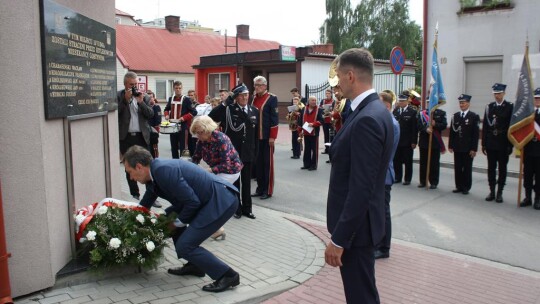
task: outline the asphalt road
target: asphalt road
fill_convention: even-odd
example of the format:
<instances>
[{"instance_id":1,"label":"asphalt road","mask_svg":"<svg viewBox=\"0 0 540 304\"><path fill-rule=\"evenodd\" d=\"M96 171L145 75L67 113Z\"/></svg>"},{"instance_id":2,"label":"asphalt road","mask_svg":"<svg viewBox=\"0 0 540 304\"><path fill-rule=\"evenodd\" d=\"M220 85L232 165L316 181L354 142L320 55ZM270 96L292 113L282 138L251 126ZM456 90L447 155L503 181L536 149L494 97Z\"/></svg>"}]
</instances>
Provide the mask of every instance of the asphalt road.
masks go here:
<instances>
[{"instance_id":1,"label":"asphalt road","mask_svg":"<svg viewBox=\"0 0 540 304\"><path fill-rule=\"evenodd\" d=\"M540 211L529 208L516 208L518 182L518 178L508 178L504 195L505 203L486 202L484 199L488 190L486 173L473 173L473 186L469 195L455 194L450 191L454 188L454 178L452 169L441 168L440 184L437 190L417 189L418 171L418 164L414 164L413 184L406 186L399 184L393 186L391 203L393 232L393 238L412 242L481 258L540 272ZM285 133L286 128L280 128L280 136L277 141L274 158L275 164L275 192L273 198L266 200L254 199L254 204L272 209L313 219L324 221L326 214L326 202L330 169L330 164L326 164L327 156L320 154L318 171L299 170L303 161L290 158L290 133ZM170 158L170 147L168 137L161 135L160 149L161 157ZM256 189L254 180L251 189Z\"/></svg>"}]
</instances>

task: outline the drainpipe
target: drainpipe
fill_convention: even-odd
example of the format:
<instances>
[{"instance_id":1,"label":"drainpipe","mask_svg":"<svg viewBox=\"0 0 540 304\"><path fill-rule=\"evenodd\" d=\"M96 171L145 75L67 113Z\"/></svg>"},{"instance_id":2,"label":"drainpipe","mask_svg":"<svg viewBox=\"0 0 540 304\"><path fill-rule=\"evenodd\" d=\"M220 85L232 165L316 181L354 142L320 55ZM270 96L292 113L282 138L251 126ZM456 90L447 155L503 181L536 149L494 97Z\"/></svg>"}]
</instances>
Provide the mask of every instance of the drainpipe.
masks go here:
<instances>
[{"instance_id":1,"label":"drainpipe","mask_svg":"<svg viewBox=\"0 0 540 304\"><path fill-rule=\"evenodd\" d=\"M14 303L11 297L11 291L9 277L8 262L8 258L12 255L9 253L7 253L7 249L5 233L2 198L1 187L0 188L0 282L4 282L0 286L0 304Z\"/></svg>"},{"instance_id":2,"label":"drainpipe","mask_svg":"<svg viewBox=\"0 0 540 304\"><path fill-rule=\"evenodd\" d=\"M427 84L426 85L427 77L427 60L428 56L427 52L428 50L427 41L427 37L428 29L427 31L428 19L428 0L423 0L424 5L423 6L423 41L422 76L422 109L426 109Z\"/></svg>"}]
</instances>

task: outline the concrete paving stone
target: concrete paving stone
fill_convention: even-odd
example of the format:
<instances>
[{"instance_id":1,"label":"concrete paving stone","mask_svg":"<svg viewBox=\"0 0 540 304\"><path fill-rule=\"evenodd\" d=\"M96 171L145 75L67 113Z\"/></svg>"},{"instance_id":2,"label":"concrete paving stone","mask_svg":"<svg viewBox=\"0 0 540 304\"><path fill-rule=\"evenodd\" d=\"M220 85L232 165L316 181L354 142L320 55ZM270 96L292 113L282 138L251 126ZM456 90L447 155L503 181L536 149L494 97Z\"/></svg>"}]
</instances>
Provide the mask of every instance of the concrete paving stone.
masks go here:
<instances>
[{"instance_id":1,"label":"concrete paving stone","mask_svg":"<svg viewBox=\"0 0 540 304\"><path fill-rule=\"evenodd\" d=\"M69 295L73 298L75 298L87 295L95 294L99 292L98 288L94 287L90 287L88 288L82 289L75 291L69 292Z\"/></svg>"},{"instance_id":2,"label":"concrete paving stone","mask_svg":"<svg viewBox=\"0 0 540 304\"><path fill-rule=\"evenodd\" d=\"M250 286L255 289L256 289L264 287L270 286L270 283L264 281L260 281L250 284L245 284Z\"/></svg>"},{"instance_id":3,"label":"concrete paving stone","mask_svg":"<svg viewBox=\"0 0 540 304\"><path fill-rule=\"evenodd\" d=\"M161 298L157 300L151 300L150 303L153 304L170 304L179 302L173 297L170 297L166 298Z\"/></svg>"},{"instance_id":4,"label":"concrete paving stone","mask_svg":"<svg viewBox=\"0 0 540 304\"><path fill-rule=\"evenodd\" d=\"M188 301L184 301L177 303L180 304L197 304L191 300L186 300Z\"/></svg>"},{"instance_id":5,"label":"concrete paving stone","mask_svg":"<svg viewBox=\"0 0 540 304\"><path fill-rule=\"evenodd\" d=\"M167 283L160 277L155 277L153 278L149 278L147 282L141 282L140 285L144 287L144 288L156 286L161 285Z\"/></svg>"},{"instance_id":6,"label":"concrete paving stone","mask_svg":"<svg viewBox=\"0 0 540 304\"><path fill-rule=\"evenodd\" d=\"M118 286L118 284L112 284L110 285L101 287L96 293L89 294L92 299L95 300L101 299L103 298L115 296L120 294L113 288L116 286Z\"/></svg>"},{"instance_id":7,"label":"concrete paving stone","mask_svg":"<svg viewBox=\"0 0 540 304\"><path fill-rule=\"evenodd\" d=\"M123 293L143 288L140 284L136 283L128 282L124 282L121 286L117 287L115 287L115 290L120 293Z\"/></svg>"},{"instance_id":8,"label":"concrete paving stone","mask_svg":"<svg viewBox=\"0 0 540 304\"><path fill-rule=\"evenodd\" d=\"M305 273L313 275L317 273L318 273L321 268L320 266L311 266L307 268L304 270L304 274Z\"/></svg>"},{"instance_id":9,"label":"concrete paving stone","mask_svg":"<svg viewBox=\"0 0 540 304\"><path fill-rule=\"evenodd\" d=\"M312 277L312 275L307 273L301 273L296 276L291 278L291 280L300 283L302 283Z\"/></svg>"},{"instance_id":10,"label":"concrete paving stone","mask_svg":"<svg viewBox=\"0 0 540 304\"><path fill-rule=\"evenodd\" d=\"M186 287L179 282L177 278L176 282L173 282L158 286L164 291L167 291L173 289L177 289Z\"/></svg>"},{"instance_id":11,"label":"concrete paving stone","mask_svg":"<svg viewBox=\"0 0 540 304\"><path fill-rule=\"evenodd\" d=\"M87 302L87 303L98 304L105 304L114 303L111 299L107 298L100 298L100 299L89 301L91 302Z\"/></svg>"},{"instance_id":12,"label":"concrete paving stone","mask_svg":"<svg viewBox=\"0 0 540 304\"><path fill-rule=\"evenodd\" d=\"M175 290L179 293L177 294L185 294L199 291L202 289L198 286L196 285L193 285L184 287L180 288L178 288Z\"/></svg>"},{"instance_id":13,"label":"concrete paving stone","mask_svg":"<svg viewBox=\"0 0 540 304\"><path fill-rule=\"evenodd\" d=\"M61 294L68 294L72 291L74 290L69 287L65 287L63 288L53 289L41 293L43 297L50 297Z\"/></svg>"},{"instance_id":14,"label":"concrete paving stone","mask_svg":"<svg viewBox=\"0 0 540 304\"><path fill-rule=\"evenodd\" d=\"M70 289L75 291L88 288L94 287L98 288L96 287L102 286L95 282L89 282L91 283L87 283L75 285L69 287Z\"/></svg>"},{"instance_id":15,"label":"concrete paving stone","mask_svg":"<svg viewBox=\"0 0 540 304\"><path fill-rule=\"evenodd\" d=\"M204 296L192 299L190 300L198 304L212 304L221 303L217 297L213 295L207 295L205 296Z\"/></svg>"},{"instance_id":16,"label":"concrete paving stone","mask_svg":"<svg viewBox=\"0 0 540 304\"><path fill-rule=\"evenodd\" d=\"M129 301L127 300L123 300L118 302L116 301L115 301L112 303L119 304L133 304Z\"/></svg>"},{"instance_id":17,"label":"concrete paving stone","mask_svg":"<svg viewBox=\"0 0 540 304\"><path fill-rule=\"evenodd\" d=\"M62 301L66 301L72 299L68 294L60 294L50 297L48 297L40 299L39 302L41 304L46 304L57 303Z\"/></svg>"},{"instance_id":18,"label":"concrete paving stone","mask_svg":"<svg viewBox=\"0 0 540 304\"><path fill-rule=\"evenodd\" d=\"M134 291L130 291L122 293L116 295L112 295L108 297L115 303L119 301L125 300L138 296L138 294Z\"/></svg>"},{"instance_id":19,"label":"concrete paving stone","mask_svg":"<svg viewBox=\"0 0 540 304\"><path fill-rule=\"evenodd\" d=\"M171 297L179 295L179 292L175 289L170 289L165 291L155 292L153 293L158 299Z\"/></svg>"},{"instance_id":20,"label":"concrete paving stone","mask_svg":"<svg viewBox=\"0 0 540 304\"><path fill-rule=\"evenodd\" d=\"M142 295L149 294L157 292L161 292L163 290L158 286L152 286L150 287L143 288L141 289L135 290L135 293Z\"/></svg>"},{"instance_id":21,"label":"concrete paving stone","mask_svg":"<svg viewBox=\"0 0 540 304\"><path fill-rule=\"evenodd\" d=\"M157 298L155 295L151 294L142 294L140 295L135 296L137 297L133 297L128 299L131 303L136 304L142 303L144 302L148 302L152 300L156 300Z\"/></svg>"},{"instance_id":22,"label":"concrete paving stone","mask_svg":"<svg viewBox=\"0 0 540 304\"><path fill-rule=\"evenodd\" d=\"M266 280L265 281L270 284L274 284L282 282L287 280L290 279L289 277L285 276L277 276L269 278Z\"/></svg>"},{"instance_id":23,"label":"concrete paving stone","mask_svg":"<svg viewBox=\"0 0 540 304\"><path fill-rule=\"evenodd\" d=\"M72 300L63 301L59 303L66 304L77 304L84 303L88 302L92 300L88 295L86 295L81 297L70 299Z\"/></svg>"},{"instance_id":24,"label":"concrete paving stone","mask_svg":"<svg viewBox=\"0 0 540 304\"><path fill-rule=\"evenodd\" d=\"M244 278L248 280L253 282L258 281L258 278L255 276L245 272L242 272L240 276L240 282L241 280L241 283Z\"/></svg>"},{"instance_id":25,"label":"concrete paving stone","mask_svg":"<svg viewBox=\"0 0 540 304\"><path fill-rule=\"evenodd\" d=\"M197 293L193 292L187 292L185 293L181 293L180 295L174 296L174 299L178 300L176 301L178 302L182 302L182 303L189 300L199 297L199 296Z\"/></svg>"}]
</instances>

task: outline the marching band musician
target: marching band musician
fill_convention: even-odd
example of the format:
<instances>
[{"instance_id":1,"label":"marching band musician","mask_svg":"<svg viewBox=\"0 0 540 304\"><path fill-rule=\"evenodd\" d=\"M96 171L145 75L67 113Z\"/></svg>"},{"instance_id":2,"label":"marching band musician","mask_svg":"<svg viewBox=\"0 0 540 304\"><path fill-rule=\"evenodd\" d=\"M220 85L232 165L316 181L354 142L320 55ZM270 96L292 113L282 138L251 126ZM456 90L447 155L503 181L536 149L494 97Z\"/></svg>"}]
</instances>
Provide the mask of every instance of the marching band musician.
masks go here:
<instances>
[{"instance_id":1,"label":"marching band musician","mask_svg":"<svg viewBox=\"0 0 540 304\"><path fill-rule=\"evenodd\" d=\"M259 125L258 121L259 113L258 109L253 106L248 104L249 94L248 88L243 84L241 84L232 89L233 94L225 104L220 104L213 109L208 116L221 125L223 131L230 139L233 145L239 154L241 160L244 165L240 173L240 177L234 184L241 192L240 205L234 216L237 218L244 216L251 219L256 219L252 211L251 184L250 180L252 168L252 164L257 160L258 141L258 131ZM234 103L229 101L234 99Z\"/></svg>"},{"instance_id":2,"label":"marching band musician","mask_svg":"<svg viewBox=\"0 0 540 304\"><path fill-rule=\"evenodd\" d=\"M294 110L289 112L286 116L286 118L289 123L289 130L291 131L292 137L291 141L292 145L293 156L290 157L293 159L299 159L301 152L301 145L299 141L298 124L298 118L300 114L300 110L305 107L301 101L300 102L300 97L295 96L292 100L292 103L295 108Z\"/></svg>"},{"instance_id":3,"label":"marching band musician","mask_svg":"<svg viewBox=\"0 0 540 304\"><path fill-rule=\"evenodd\" d=\"M491 201L495 200L498 203L502 203L503 199L502 195L507 175L507 166L512 149L512 145L508 139L507 134L510 124L511 118L513 111L513 104L504 99L506 84L495 83L492 87L492 91L496 100L486 106L483 123L482 142L482 150L483 154L487 155L488 161L488 180L490 192L484 200ZM499 171L498 178L496 178L496 173L497 165ZM495 197L495 185L498 184L497 193Z\"/></svg>"},{"instance_id":4,"label":"marching band musician","mask_svg":"<svg viewBox=\"0 0 540 304\"><path fill-rule=\"evenodd\" d=\"M351 102L349 99L343 98L343 96L341 88L338 83L333 89L336 100L334 109L331 113L332 121L332 126L334 130L334 136L340 130L351 111ZM325 162L330 164L330 159Z\"/></svg>"},{"instance_id":5,"label":"marching band musician","mask_svg":"<svg viewBox=\"0 0 540 304\"><path fill-rule=\"evenodd\" d=\"M524 154L524 179L525 197L520 204L520 207L525 207L532 204L532 191L534 190L535 195L533 208L540 211L540 131L540 87L534 91L534 101L535 111L534 115L535 133L531 141L525 145L523 152Z\"/></svg>"},{"instance_id":6,"label":"marching band musician","mask_svg":"<svg viewBox=\"0 0 540 304\"><path fill-rule=\"evenodd\" d=\"M319 106L323 111L323 115L324 121L323 125L324 141L325 144L331 142L331 134L330 136L332 125L331 111L334 106L334 101L332 97L332 89L326 89L325 94L325 99L321 100ZM329 146L325 145L325 150L321 154L328 154L328 147Z\"/></svg>"},{"instance_id":7,"label":"marching band musician","mask_svg":"<svg viewBox=\"0 0 540 304\"><path fill-rule=\"evenodd\" d=\"M401 183L403 178L403 185L410 185L413 173L413 154L418 142L417 111L411 106L409 106L409 96L402 94L398 96L398 106L393 112L394 118L399 122L400 128L400 137L398 145L393 161L395 173L395 183ZM403 166L405 171L403 176Z\"/></svg>"},{"instance_id":8,"label":"marching band musician","mask_svg":"<svg viewBox=\"0 0 540 304\"><path fill-rule=\"evenodd\" d=\"M317 170L318 156L318 148L320 127L323 123L323 110L317 106L317 98L311 95L308 99L308 105L300 111L300 114L298 120L298 130L300 138L303 138L304 145L303 167L300 169L306 169L309 171Z\"/></svg>"},{"instance_id":9,"label":"marching band musician","mask_svg":"<svg viewBox=\"0 0 540 304\"><path fill-rule=\"evenodd\" d=\"M478 145L479 133L479 124L480 120L479 115L469 110L471 95L461 94L458 98L460 110L453 115L450 126L449 141L449 145L448 149L450 153L454 153L454 164L455 184L456 188L451 192L458 193L468 194L472 184L472 170L473 160L476 155Z\"/></svg>"},{"instance_id":10,"label":"marching band musician","mask_svg":"<svg viewBox=\"0 0 540 304\"><path fill-rule=\"evenodd\" d=\"M268 199L273 195L274 185L274 144L278 134L278 100L277 96L267 91L267 79L261 75L254 78L255 93L250 104L259 109L259 129L258 133L259 145L259 149L256 166L257 188L255 192L252 196L258 196L262 199Z\"/></svg>"},{"instance_id":11,"label":"marching band musician","mask_svg":"<svg viewBox=\"0 0 540 304\"><path fill-rule=\"evenodd\" d=\"M179 149L183 151L187 149L189 150L190 155L193 155L194 147L191 134L189 132L189 126L192 119L196 114L196 110L192 107L192 103L189 97L182 95L182 83L176 80L173 84L175 95L169 98L166 106L164 110L165 119L169 121L169 119L178 121L181 127L179 132L173 133L170 134L171 151L173 159L179 159Z\"/></svg>"}]
</instances>

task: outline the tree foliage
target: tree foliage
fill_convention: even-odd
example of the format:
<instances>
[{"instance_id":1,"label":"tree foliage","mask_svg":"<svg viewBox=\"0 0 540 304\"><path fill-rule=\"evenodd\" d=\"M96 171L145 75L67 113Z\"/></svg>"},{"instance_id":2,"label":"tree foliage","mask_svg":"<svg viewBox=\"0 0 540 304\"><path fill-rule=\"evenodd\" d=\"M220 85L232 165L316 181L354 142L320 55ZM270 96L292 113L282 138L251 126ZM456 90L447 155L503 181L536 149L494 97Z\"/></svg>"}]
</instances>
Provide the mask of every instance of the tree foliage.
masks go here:
<instances>
[{"instance_id":1,"label":"tree foliage","mask_svg":"<svg viewBox=\"0 0 540 304\"><path fill-rule=\"evenodd\" d=\"M327 42L334 44L335 53L339 53L351 47L363 47L369 50L373 54L374 58L387 59L393 47L399 45L404 51L408 59L418 60L422 59L422 31L419 25L410 20L408 14L408 0L362 0L353 10L349 0L326 0L326 9L328 17L325 21Z\"/></svg>"}]
</instances>

